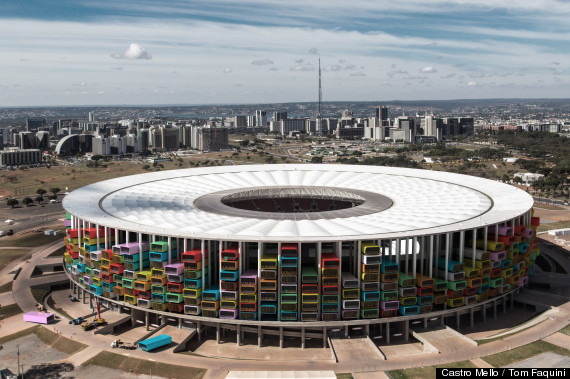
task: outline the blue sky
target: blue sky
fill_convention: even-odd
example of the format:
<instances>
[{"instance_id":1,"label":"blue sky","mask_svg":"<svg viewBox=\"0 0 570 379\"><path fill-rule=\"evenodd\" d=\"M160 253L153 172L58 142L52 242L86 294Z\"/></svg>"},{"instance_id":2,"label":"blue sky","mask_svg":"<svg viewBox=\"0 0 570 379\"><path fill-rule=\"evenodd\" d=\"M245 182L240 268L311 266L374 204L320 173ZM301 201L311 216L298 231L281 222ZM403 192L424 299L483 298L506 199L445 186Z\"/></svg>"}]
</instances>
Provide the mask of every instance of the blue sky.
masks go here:
<instances>
[{"instance_id":1,"label":"blue sky","mask_svg":"<svg viewBox=\"0 0 570 379\"><path fill-rule=\"evenodd\" d=\"M162 1L128 0L0 0L0 106L255 103L314 101L317 97L317 69L320 56L323 69L323 100L328 101L350 101L425 100L466 98L545 97L570 97L570 1L542 0L371 0L267 0L223 1L177 0Z\"/></svg>"}]
</instances>

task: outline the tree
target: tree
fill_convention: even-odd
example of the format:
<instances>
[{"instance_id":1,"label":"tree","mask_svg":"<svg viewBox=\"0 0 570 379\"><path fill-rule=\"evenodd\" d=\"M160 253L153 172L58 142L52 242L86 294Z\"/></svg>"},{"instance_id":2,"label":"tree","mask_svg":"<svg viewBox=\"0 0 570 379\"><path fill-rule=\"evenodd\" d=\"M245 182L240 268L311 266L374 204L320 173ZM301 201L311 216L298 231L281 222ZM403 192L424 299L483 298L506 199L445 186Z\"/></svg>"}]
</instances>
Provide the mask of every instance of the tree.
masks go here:
<instances>
[{"instance_id":1,"label":"tree","mask_svg":"<svg viewBox=\"0 0 570 379\"><path fill-rule=\"evenodd\" d=\"M62 191L61 190L60 188L56 187L52 187L48 190L53 193L53 195L57 197L58 192Z\"/></svg>"},{"instance_id":2,"label":"tree","mask_svg":"<svg viewBox=\"0 0 570 379\"><path fill-rule=\"evenodd\" d=\"M41 188L39 188L36 192L38 195L43 197L43 196L47 191L45 189Z\"/></svg>"},{"instance_id":3,"label":"tree","mask_svg":"<svg viewBox=\"0 0 570 379\"><path fill-rule=\"evenodd\" d=\"M27 206L28 206L33 203L33 201L30 197L26 197L22 199L22 203L26 205Z\"/></svg>"},{"instance_id":4,"label":"tree","mask_svg":"<svg viewBox=\"0 0 570 379\"><path fill-rule=\"evenodd\" d=\"M19 202L18 200L14 198L9 198L11 199L7 199L7 205L11 207L12 208L13 208L19 204Z\"/></svg>"},{"instance_id":5,"label":"tree","mask_svg":"<svg viewBox=\"0 0 570 379\"><path fill-rule=\"evenodd\" d=\"M150 169L150 165L146 164L142 166L143 171L144 170L146 170Z\"/></svg>"},{"instance_id":6,"label":"tree","mask_svg":"<svg viewBox=\"0 0 570 379\"><path fill-rule=\"evenodd\" d=\"M34 199L38 204L39 205L40 205L44 199L42 196L38 196Z\"/></svg>"},{"instance_id":7,"label":"tree","mask_svg":"<svg viewBox=\"0 0 570 379\"><path fill-rule=\"evenodd\" d=\"M314 156L311 158L311 162L314 163L322 163L323 161L323 157L321 156Z\"/></svg>"}]
</instances>

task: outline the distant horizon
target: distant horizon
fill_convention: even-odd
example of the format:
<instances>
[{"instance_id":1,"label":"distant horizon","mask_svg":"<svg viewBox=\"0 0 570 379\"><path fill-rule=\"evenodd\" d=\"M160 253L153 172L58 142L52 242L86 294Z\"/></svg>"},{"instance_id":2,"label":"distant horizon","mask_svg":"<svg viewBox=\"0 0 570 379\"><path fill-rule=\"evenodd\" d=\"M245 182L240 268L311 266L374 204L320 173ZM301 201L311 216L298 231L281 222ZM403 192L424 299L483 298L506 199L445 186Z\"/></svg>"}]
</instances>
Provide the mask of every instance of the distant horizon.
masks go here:
<instances>
[{"instance_id":1,"label":"distant horizon","mask_svg":"<svg viewBox=\"0 0 570 379\"><path fill-rule=\"evenodd\" d=\"M264 105L287 104L316 104L316 101L289 101L287 102L263 102L241 103L213 103L191 104L176 103L166 104L81 104L59 105L26 105L4 106L0 105L0 109L23 108L72 108L123 107L197 107L220 106L247 106ZM491 101L570 101L570 97L553 97L523 98L519 97L507 98L498 98L465 98L443 99L435 99L389 100L339 100L323 101L323 104L340 103L376 103L379 105L395 103L418 103L441 102L446 102Z\"/></svg>"},{"instance_id":2,"label":"distant horizon","mask_svg":"<svg viewBox=\"0 0 570 379\"><path fill-rule=\"evenodd\" d=\"M42 106L138 105L203 104L248 104L310 102L318 100L319 65L321 61L323 101L338 101L348 97L360 101L379 98L410 100L416 99L556 98L567 98L570 81L570 2L562 0L511 1L505 0L410 0L403 2L384 0L312 0L251 0L240 2L233 0L171 0L100 0L88 2L73 0L30 0L23 2L0 0L0 71L3 75L0 85L0 104L4 107Z\"/></svg>"}]
</instances>

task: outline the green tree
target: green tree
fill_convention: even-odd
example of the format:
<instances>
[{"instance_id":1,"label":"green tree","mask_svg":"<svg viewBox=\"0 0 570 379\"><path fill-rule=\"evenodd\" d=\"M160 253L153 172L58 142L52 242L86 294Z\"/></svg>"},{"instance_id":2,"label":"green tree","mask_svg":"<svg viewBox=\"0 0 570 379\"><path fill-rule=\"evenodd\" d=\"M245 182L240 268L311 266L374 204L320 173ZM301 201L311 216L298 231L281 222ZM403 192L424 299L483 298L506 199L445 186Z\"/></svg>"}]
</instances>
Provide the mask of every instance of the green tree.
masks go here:
<instances>
[{"instance_id":1,"label":"green tree","mask_svg":"<svg viewBox=\"0 0 570 379\"><path fill-rule=\"evenodd\" d=\"M53 195L57 197L58 192L62 191L61 190L60 188L56 187L52 187L48 190L53 193Z\"/></svg>"},{"instance_id":2,"label":"green tree","mask_svg":"<svg viewBox=\"0 0 570 379\"><path fill-rule=\"evenodd\" d=\"M314 156L311 158L311 162L314 163L323 163L323 157L321 156Z\"/></svg>"},{"instance_id":3,"label":"green tree","mask_svg":"<svg viewBox=\"0 0 570 379\"><path fill-rule=\"evenodd\" d=\"M17 199L13 198L8 198L6 204L12 208L13 208L19 204L19 201Z\"/></svg>"},{"instance_id":4,"label":"green tree","mask_svg":"<svg viewBox=\"0 0 570 379\"><path fill-rule=\"evenodd\" d=\"M41 188L39 188L36 192L38 195L43 197L43 196L47 191L45 189Z\"/></svg>"},{"instance_id":5,"label":"green tree","mask_svg":"<svg viewBox=\"0 0 570 379\"><path fill-rule=\"evenodd\" d=\"M33 202L32 198L28 197L26 197L22 199L22 203L26 205L27 206L28 206L33 203Z\"/></svg>"},{"instance_id":6,"label":"green tree","mask_svg":"<svg viewBox=\"0 0 570 379\"><path fill-rule=\"evenodd\" d=\"M42 196L38 196L34 199L38 204L39 205L43 202L44 198Z\"/></svg>"}]
</instances>

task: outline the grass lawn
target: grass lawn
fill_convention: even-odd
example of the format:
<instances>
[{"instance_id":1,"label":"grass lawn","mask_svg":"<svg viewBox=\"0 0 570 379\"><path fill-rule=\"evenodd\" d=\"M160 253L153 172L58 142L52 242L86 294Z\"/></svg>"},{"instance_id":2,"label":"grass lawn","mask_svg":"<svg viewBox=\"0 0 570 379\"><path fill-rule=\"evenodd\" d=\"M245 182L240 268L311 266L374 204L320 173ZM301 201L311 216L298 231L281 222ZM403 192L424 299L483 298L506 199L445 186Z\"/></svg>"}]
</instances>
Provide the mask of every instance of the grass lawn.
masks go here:
<instances>
[{"instance_id":1,"label":"grass lawn","mask_svg":"<svg viewBox=\"0 0 570 379\"><path fill-rule=\"evenodd\" d=\"M12 292L12 281L9 282L4 284L0 286L0 293Z\"/></svg>"},{"instance_id":2,"label":"grass lawn","mask_svg":"<svg viewBox=\"0 0 570 379\"><path fill-rule=\"evenodd\" d=\"M337 379L353 379L353 377L351 373L335 373Z\"/></svg>"},{"instance_id":3,"label":"grass lawn","mask_svg":"<svg viewBox=\"0 0 570 379\"><path fill-rule=\"evenodd\" d=\"M65 246L64 246L59 249L56 250L47 256L45 257L59 257L59 256L63 257L65 252L67 251Z\"/></svg>"},{"instance_id":4,"label":"grass lawn","mask_svg":"<svg viewBox=\"0 0 570 379\"><path fill-rule=\"evenodd\" d=\"M389 371L390 376L395 379L415 379L436 378L436 368L474 368L478 367L470 361L460 361L453 363L442 365L423 367L417 368L413 368L401 370L395 370Z\"/></svg>"},{"instance_id":5,"label":"grass lawn","mask_svg":"<svg viewBox=\"0 0 570 379\"><path fill-rule=\"evenodd\" d=\"M3 344L16 339L23 337L32 333L41 326L37 325L31 327L12 334L1 337L0 338L0 344Z\"/></svg>"},{"instance_id":6,"label":"grass lawn","mask_svg":"<svg viewBox=\"0 0 570 379\"><path fill-rule=\"evenodd\" d=\"M0 270L5 268L9 263L27 254L29 254L30 250L28 249L0 249L1 250L0 255Z\"/></svg>"},{"instance_id":7,"label":"grass lawn","mask_svg":"<svg viewBox=\"0 0 570 379\"><path fill-rule=\"evenodd\" d=\"M42 299L43 297L49 290L41 288L31 288L31 291L33 296L38 303L42 303Z\"/></svg>"},{"instance_id":8,"label":"grass lawn","mask_svg":"<svg viewBox=\"0 0 570 379\"><path fill-rule=\"evenodd\" d=\"M560 332L566 334L566 335L570 335L570 325L567 325L567 326L560 330Z\"/></svg>"},{"instance_id":9,"label":"grass lawn","mask_svg":"<svg viewBox=\"0 0 570 379\"><path fill-rule=\"evenodd\" d=\"M196 368L183 366L173 365L130 357L103 351L83 363L82 366L95 365L135 373L133 374L158 375L170 378L202 378L207 370ZM151 353L148 358L152 357Z\"/></svg>"},{"instance_id":10,"label":"grass lawn","mask_svg":"<svg viewBox=\"0 0 570 379\"><path fill-rule=\"evenodd\" d=\"M17 305L19 304L13 303L15 304L3 305L0 308L0 316L4 319L19 314L23 312L21 308Z\"/></svg>"},{"instance_id":11,"label":"grass lawn","mask_svg":"<svg viewBox=\"0 0 570 379\"><path fill-rule=\"evenodd\" d=\"M0 247L29 247L31 248L41 246L55 241L59 241L63 240L64 235L60 234L56 236L50 235L45 235L42 233L36 232L26 233L28 234L19 235L10 239L0 241Z\"/></svg>"},{"instance_id":12,"label":"grass lawn","mask_svg":"<svg viewBox=\"0 0 570 379\"><path fill-rule=\"evenodd\" d=\"M50 345L56 349L69 355L74 354L86 348L87 346L76 341L66 338L61 335L49 330L46 328L41 327L33 331L45 344Z\"/></svg>"},{"instance_id":13,"label":"grass lawn","mask_svg":"<svg viewBox=\"0 0 570 379\"><path fill-rule=\"evenodd\" d=\"M60 351L70 355L77 353L87 347L87 346L76 341L66 338L43 327L39 325L34 326L13 334L0 338L0 344L6 343L33 333L37 335L46 345L49 345Z\"/></svg>"},{"instance_id":14,"label":"grass lawn","mask_svg":"<svg viewBox=\"0 0 570 379\"><path fill-rule=\"evenodd\" d=\"M65 317L70 320L72 320L75 318L71 316L61 308L56 306L56 305L53 299L50 294L47 300L47 305L49 306L55 310L61 315Z\"/></svg>"},{"instance_id":15,"label":"grass lawn","mask_svg":"<svg viewBox=\"0 0 570 379\"><path fill-rule=\"evenodd\" d=\"M540 224L537 228L537 232L542 232L550 230L557 229L569 228L570 226L570 221L556 221L556 222Z\"/></svg>"},{"instance_id":16,"label":"grass lawn","mask_svg":"<svg viewBox=\"0 0 570 379\"><path fill-rule=\"evenodd\" d=\"M570 356L570 350L558 346L541 340L507 351L480 358L495 367L503 367L538 355L547 352L552 352L566 356Z\"/></svg>"}]
</instances>

